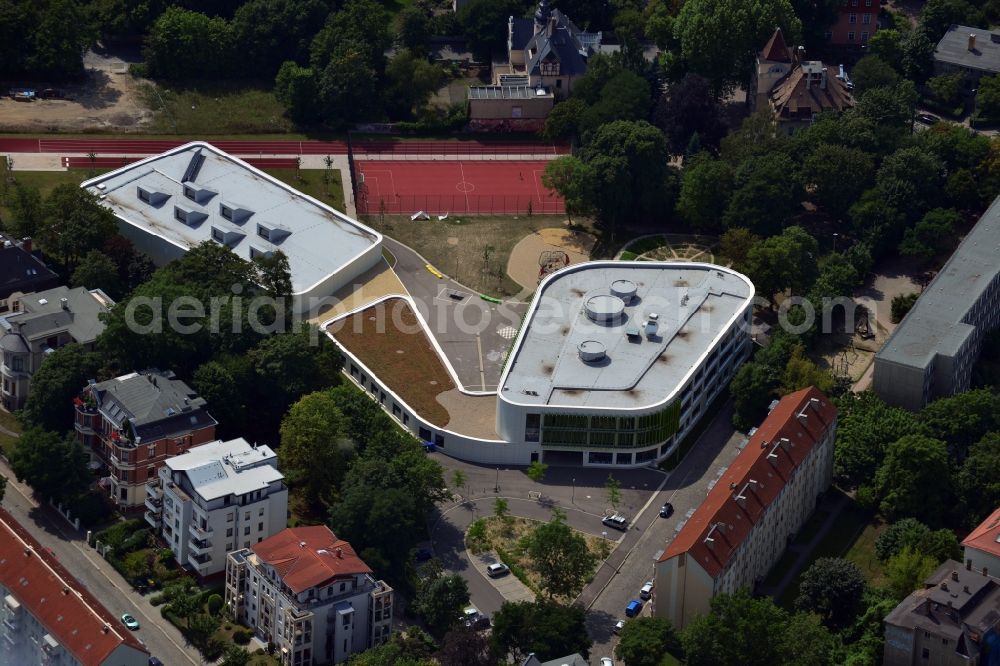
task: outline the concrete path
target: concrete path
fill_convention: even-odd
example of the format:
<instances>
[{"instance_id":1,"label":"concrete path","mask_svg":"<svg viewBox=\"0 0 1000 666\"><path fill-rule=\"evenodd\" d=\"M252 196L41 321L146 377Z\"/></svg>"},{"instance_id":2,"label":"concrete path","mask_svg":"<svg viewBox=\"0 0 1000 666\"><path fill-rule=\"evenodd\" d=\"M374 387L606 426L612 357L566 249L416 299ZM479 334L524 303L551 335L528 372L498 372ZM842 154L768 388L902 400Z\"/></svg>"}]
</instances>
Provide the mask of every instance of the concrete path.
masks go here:
<instances>
[{"instance_id":1,"label":"concrete path","mask_svg":"<svg viewBox=\"0 0 1000 666\"><path fill-rule=\"evenodd\" d=\"M467 557L479 573L488 580L506 601L513 602L527 601L532 603L536 597L533 591L522 582L512 573L496 578L488 577L487 566L501 561L494 551L488 551L475 555L467 551Z\"/></svg>"}]
</instances>

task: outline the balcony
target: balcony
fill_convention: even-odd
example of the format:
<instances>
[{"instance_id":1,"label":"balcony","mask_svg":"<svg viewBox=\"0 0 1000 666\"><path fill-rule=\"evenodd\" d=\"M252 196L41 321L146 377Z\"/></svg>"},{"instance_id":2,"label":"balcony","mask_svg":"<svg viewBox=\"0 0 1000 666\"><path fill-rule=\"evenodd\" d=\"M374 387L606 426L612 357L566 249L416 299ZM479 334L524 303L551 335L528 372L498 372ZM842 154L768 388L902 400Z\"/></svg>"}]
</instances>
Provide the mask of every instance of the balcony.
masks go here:
<instances>
[{"instance_id":1,"label":"balcony","mask_svg":"<svg viewBox=\"0 0 1000 666\"><path fill-rule=\"evenodd\" d=\"M212 557L209 555L198 555L191 553L188 557L188 563L196 570L199 575L206 573L212 562Z\"/></svg>"},{"instance_id":2,"label":"balcony","mask_svg":"<svg viewBox=\"0 0 1000 666\"><path fill-rule=\"evenodd\" d=\"M148 480L145 486L147 497L151 497L158 500L162 498L163 494L162 481L158 478Z\"/></svg>"},{"instance_id":3,"label":"balcony","mask_svg":"<svg viewBox=\"0 0 1000 666\"><path fill-rule=\"evenodd\" d=\"M154 513L151 511L146 511L144 514L145 521L153 528L159 530L161 526L161 516L159 512Z\"/></svg>"},{"instance_id":4,"label":"balcony","mask_svg":"<svg viewBox=\"0 0 1000 666\"><path fill-rule=\"evenodd\" d=\"M189 550L198 555L203 555L212 551L213 547L211 541L191 539L188 543Z\"/></svg>"},{"instance_id":5,"label":"balcony","mask_svg":"<svg viewBox=\"0 0 1000 666\"><path fill-rule=\"evenodd\" d=\"M158 515L162 512L162 499L148 496L145 499L144 503L147 508L151 512Z\"/></svg>"},{"instance_id":6,"label":"balcony","mask_svg":"<svg viewBox=\"0 0 1000 666\"><path fill-rule=\"evenodd\" d=\"M206 539L212 536L215 531L210 527L202 528L193 523L189 526L189 534L196 539Z\"/></svg>"}]
</instances>

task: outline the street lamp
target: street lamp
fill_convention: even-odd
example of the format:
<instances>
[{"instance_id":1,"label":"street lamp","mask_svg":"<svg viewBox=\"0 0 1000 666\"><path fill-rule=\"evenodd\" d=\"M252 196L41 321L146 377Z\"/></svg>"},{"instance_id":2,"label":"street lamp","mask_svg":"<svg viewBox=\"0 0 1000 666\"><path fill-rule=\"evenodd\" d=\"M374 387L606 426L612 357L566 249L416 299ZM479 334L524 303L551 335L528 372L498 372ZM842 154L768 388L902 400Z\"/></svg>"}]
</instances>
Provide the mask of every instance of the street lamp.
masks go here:
<instances>
[{"instance_id":1,"label":"street lamp","mask_svg":"<svg viewBox=\"0 0 1000 666\"><path fill-rule=\"evenodd\" d=\"M571 503L575 505L575 478L576 477L572 478L572 492Z\"/></svg>"},{"instance_id":2,"label":"street lamp","mask_svg":"<svg viewBox=\"0 0 1000 666\"><path fill-rule=\"evenodd\" d=\"M836 244L839 234L835 232L832 236L833 236L833 251L835 254L836 250Z\"/></svg>"},{"instance_id":3,"label":"street lamp","mask_svg":"<svg viewBox=\"0 0 1000 666\"><path fill-rule=\"evenodd\" d=\"M498 466L496 469L496 473L495 490L494 488L495 493L499 493L500 492L499 481L499 473L500 469Z\"/></svg>"}]
</instances>

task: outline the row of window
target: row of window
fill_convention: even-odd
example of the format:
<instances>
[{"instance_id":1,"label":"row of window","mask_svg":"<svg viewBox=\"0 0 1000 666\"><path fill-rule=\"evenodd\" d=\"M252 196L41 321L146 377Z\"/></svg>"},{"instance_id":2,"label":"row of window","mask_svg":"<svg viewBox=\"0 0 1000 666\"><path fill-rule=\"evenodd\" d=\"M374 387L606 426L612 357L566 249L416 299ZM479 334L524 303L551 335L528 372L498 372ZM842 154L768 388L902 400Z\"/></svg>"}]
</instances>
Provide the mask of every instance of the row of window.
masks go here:
<instances>
[{"instance_id":1,"label":"row of window","mask_svg":"<svg viewBox=\"0 0 1000 666\"><path fill-rule=\"evenodd\" d=\"M872 0L864 0L864 7L873 7L873 4ZM859 6L858 0L850 0L850 6L855 7ZM848 6L848 0L843 0L842 2L843 6Z\"/></svg>"},{"instance_id":2,"label":"row of window","mask_svg":"<svg viewBox=\"0 0 1000 666\"><path fill-rule=\"evenodd\" d=\"M870 25L872 21L872 14L865 13L867 14L862 14L862 24L866 25ZM857 14L849 14L849 24L857 24Z\"/></svg>"},{"instance_id":3,"label":"row of window","mask_svg":"<svg viewBox=\"0 0 1000 666\"><path fill-rule=\"evenodd\" d=\"M562 414L528 414L526 418L526 441L539 441L546 446L570 446L604 448L631 448L660 443L671 437L679 429L681 405L678 400L657 412L637 417L631 416L622 416Z\"/></svg>"}]
</instances>

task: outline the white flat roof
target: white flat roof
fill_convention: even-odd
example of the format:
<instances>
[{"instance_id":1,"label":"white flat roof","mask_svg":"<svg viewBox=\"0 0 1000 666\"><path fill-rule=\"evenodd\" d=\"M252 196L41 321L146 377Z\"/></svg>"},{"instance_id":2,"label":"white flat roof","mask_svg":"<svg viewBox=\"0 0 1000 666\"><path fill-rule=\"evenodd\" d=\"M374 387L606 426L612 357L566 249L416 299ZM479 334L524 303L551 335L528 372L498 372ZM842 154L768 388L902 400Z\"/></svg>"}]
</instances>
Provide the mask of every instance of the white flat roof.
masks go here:
<instances>
[{"instance_id":1,"label":"white flat roof","mask_svg":"<svg viewBox=\"0 0 1000 666\"><path fill-rule=\"evenodd\" d=\"M105 195L103 201L120 219L151 234L156 235L185 250L213 238L213 227L222 231L230 248L244 259L251 259L251 245L258 252L281 250L288 258L294 293L304 293L383 239L377 232L267 174L205 142L192 142L84 182L81 186L97 195ZM175 205L192 214L190 224L175 218ZM221 204L237 211L232 221L223 217ZM258 223L274 231L270 241L260 235ZM185 184L198 191L196 201L185 196ZM152 194L150 204L139 198L139 187Z\"/></svg>"},{"instance_id":2,"label":"white flat roof","mask_svg":"<svg viewBox=\"0 0 1000 666\"><path fill-rule=\"evenodd\" d=\"M165 464L173 472L182 472L187 476L193 490L206 501L232 494L239 495L262 489L275 481L280 480L284 477L276 468L276 453L266 445L251 446L243 437L227 441L220 440L192 448L188 452L166 460Z\"/></svg>"},{"instance_id":3,"label":"white flat roof","mask_svg":"<svg viewBox=\"0 0 1000 666\"><path fill-rule=\"evenodd\" d=\"M745 276L726 268L710 264L683 262L630 262L608 261L577 264L552 274L541 284L510 355L511 359L500 382L499 398L513 404L620 409L637 409L664 403L678 391L749 305L755 293L753 285ZM633 285L635 296L631 300L612 294L612 282L619 293ZM656 334L648 335L643 325L656 314ZM580 353L600 355L606 353L603 359L584 361ZM591 315L610 318L597 323Z\"/></svg>"}]
</instances>

